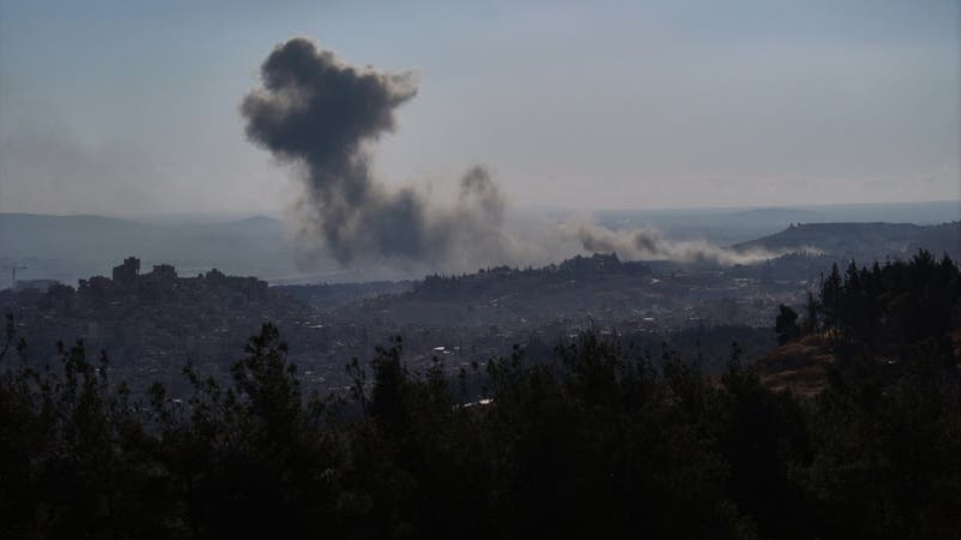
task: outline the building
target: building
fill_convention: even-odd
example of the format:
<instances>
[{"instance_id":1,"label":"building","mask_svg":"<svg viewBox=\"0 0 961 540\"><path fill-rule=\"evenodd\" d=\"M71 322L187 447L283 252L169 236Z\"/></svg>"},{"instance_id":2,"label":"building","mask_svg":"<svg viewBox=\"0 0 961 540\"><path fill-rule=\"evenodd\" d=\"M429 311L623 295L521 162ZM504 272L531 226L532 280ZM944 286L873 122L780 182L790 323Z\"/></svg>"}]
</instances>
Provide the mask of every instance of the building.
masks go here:
<instances>
[{"instance_id":1,"label":"building","mask_svg":"<svg viewBox=\"0 0 961 540\"><path fill-rule=\"evenodd\" d=\"M140 260L135 257L127 257L122 264L113 268L112 275L113 281L120 283L131 283L135 282L140 270Z\"/></svg>"}]
</instances>

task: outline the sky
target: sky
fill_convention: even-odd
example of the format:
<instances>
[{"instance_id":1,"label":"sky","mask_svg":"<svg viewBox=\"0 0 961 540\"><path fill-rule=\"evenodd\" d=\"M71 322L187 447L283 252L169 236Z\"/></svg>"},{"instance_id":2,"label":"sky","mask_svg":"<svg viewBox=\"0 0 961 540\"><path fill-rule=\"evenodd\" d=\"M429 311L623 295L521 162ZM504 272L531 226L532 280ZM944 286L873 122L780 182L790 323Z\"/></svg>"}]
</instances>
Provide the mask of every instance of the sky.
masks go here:
<instances>
[{"instance_id":1,"label":"sky","mask_svg":"<svg viewBox=\"0 0 961 540\"><path fill-rule=\"evenodd\" d=\"M415 72L418 95L397 110L396 129L373 149L375 172L388 187L417 186L441 198L452 192L466 169L485 165L514 207L602 209L768 206L961 199L961 3L956 0L778 0L591 2L185 2L0 0L0 212L142 214L275 211L292 205L301 192L295 171L245 139L240 102L258 83L259 66L277 45L295 36L308 37L346 63L391 72Z\"/></svg>"}]
</instances>

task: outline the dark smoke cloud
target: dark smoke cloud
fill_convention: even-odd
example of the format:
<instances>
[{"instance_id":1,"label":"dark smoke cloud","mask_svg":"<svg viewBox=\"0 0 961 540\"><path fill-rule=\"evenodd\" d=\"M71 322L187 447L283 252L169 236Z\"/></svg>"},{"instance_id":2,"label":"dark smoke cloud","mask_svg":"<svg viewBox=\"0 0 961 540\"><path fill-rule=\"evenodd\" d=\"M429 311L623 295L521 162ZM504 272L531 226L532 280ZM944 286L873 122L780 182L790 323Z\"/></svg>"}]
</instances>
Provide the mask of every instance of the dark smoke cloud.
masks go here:
<instances>
[{"instance_id":1,"label":"dark smoke cloud","mask_svg":"<svg viewBox=\"0 0 961 540\"><path fill-rule=\"evenodd\" d=\"M245 96L240 109L245 120L248 139L271 152L278 160L296 165L305 179L306 195L299 212L302 255L309 259L322 244L342 263L399 259L437 264L469 256L473 258L504 252L510 241L500 232L505 202L486 170L477 166L462 178L460 198L454 205L443 207L432 206L422 192L411 188L390 191L372 175L370 146L385 134L395 130L394 110L417 95L412 73L380 73L369 68L359 69L342 63L330 51L320 50L308 39L296 38L277 46L261 67L262 87Z\"/></svg>"},{"instance_id":2,"label":"dark smoke cloud","mask_svg":"<svg viewBox=\"0 0 961 540\"><path fill-rule=\"evenodd\" d=\"M491 263L520 263L540 260L573 241L586 252L615 252L624 257L643 260L666 259L682 262L712 261L721 264L752 263L774 256L762 251L738 252L705 242L669 241L653 230L615 231L586 222L566 222L559 236L540 238L520 244L504 233L505 200L486 169L474 166L461 179L459 197L449 205L432 204L422 192L412 188L389 190L372 175L371 148L381 136L396 130L395 110L417 95L413 74L377 72L370 68L359 69L342 63L330 51L320 50L308 39L296 38L277 46L261 67L262 86L245 97L239 109L246 120L246 135L253 143L270 151L279 161L292 164L304 178L305 196L298 206L300 261L309 267L329 251L343 264L400 261L449 270L472 270Z\"/></svg>"}]
</instances>

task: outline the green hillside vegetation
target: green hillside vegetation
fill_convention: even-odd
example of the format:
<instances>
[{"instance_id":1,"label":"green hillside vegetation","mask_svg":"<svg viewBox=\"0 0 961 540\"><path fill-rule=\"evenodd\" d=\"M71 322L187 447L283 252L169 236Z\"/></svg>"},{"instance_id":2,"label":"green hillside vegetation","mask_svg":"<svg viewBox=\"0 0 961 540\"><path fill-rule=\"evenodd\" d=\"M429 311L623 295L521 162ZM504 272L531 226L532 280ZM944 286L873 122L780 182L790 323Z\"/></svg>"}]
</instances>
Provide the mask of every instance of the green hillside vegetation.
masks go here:
<instances>
[{"instance_id":1,"label":"green hillside vegetation","mask_svg":"<svg viewBox=\"0 0 961 540\"><path fill-rule=\"evenodd\" d=\"M777 325L786 346L819 336L832 354L858 364L858 369L828 368L825 388L809 398L770 389L755 370L743 366L740 349L732 344L728 369L720 377L705 377L667 347L657 357L591 331L547 358L528 358L523 350L447 379L439 361L424 372L412 372L404 362L401 338L377 350L369 364L353 359L346 367L355 383L346 395L304 395L279 330L269 323L248 343L227 384L220 384L189 367L183 372L194 390L185 400L175 399L158 383L142 399L111 379L108 357L91 360L81 343L61 349L61 365L37 372L19 361L15 320L8 318L6 345L0 354L0 537L7 538L737 538L959 538L961 528L961 377L950 335L957 330L959 270L951 261L922 253L909 262L828 275L807 317L782 310ZM895 373L882 372L880 357L898 367Z\"/></svg>"}]
</instances>

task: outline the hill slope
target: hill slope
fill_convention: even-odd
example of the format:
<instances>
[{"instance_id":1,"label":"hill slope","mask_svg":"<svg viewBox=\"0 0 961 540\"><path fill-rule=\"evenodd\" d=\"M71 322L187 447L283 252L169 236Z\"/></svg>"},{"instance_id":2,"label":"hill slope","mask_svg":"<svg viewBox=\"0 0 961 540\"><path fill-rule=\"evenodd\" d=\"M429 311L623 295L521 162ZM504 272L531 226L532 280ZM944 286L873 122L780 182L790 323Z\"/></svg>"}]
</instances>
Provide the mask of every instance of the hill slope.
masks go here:
<instances>
[{"instance_id":1,"label":"hill slope","mask_svg":"<svg viewBox=\"0 0 961 540\"><path fill-rule=\"evenodd\" d=\"M946 253L956 259L961 255L961 221L939 225L923 226L905 223L815 223L794 225L778 233L752 241L735 244L732 248L745 250L759 248L776 251L781 250L808 249L819 250L829 255L865 261L910 255L923 248L937 254Z\"/></svg>"}]
</instances>

